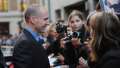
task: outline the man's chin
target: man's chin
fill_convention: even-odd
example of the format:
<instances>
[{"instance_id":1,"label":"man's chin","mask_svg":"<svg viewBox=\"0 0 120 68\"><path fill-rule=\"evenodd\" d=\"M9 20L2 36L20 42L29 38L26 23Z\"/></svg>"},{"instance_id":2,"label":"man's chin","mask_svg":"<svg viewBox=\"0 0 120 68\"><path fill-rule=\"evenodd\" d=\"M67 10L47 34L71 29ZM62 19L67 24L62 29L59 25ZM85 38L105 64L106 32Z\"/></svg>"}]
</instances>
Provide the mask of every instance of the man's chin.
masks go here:
<instances>
[{"instance_id":1,"label":"man's chin","mask_svg":"<svg viewBox=\"0 0 120 68\"><path fill-rule=\"evenodd\" d=\"M41 30L38 32L43 33L45 32L45 30Z\"/></svg>"}]
</instances>

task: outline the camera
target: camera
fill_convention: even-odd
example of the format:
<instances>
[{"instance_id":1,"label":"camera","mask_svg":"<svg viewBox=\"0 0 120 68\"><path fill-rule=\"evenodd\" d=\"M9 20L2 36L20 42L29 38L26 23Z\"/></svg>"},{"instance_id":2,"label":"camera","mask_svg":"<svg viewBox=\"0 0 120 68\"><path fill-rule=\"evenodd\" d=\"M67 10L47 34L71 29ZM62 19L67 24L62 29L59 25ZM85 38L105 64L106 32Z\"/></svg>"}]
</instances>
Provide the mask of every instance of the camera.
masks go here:
<instances>
[{"instance_id":1,"label":"camera","mask_svg":"<svg viewBox=\"0 0 120 68\"><path fill-rule=\"evenodd\" d=\"M66 43L71 42L71 39L74 38L80 38L80 32L73 32L71 33L67 33L67 35L64 39L64 40Z\"/></svg>"},{"instance_id":2,"label":"camera","mask_svg":"<svg viewBox=\"0 0 120 68\"><path fill-rule=\"evenodd\" d=\"M67 26L62 23L63 22L58 22L56 25L56 30L58 34L59 32L59 39L64 38L64 40L67 44L67 42L71 42L71 39L74 38L80 38L81 39L80 42L83 43L85 39L85 33L86 35L85 28L83 25L82 28L77 31L73 32L72 33L72 29L71 29ZM69 28L69 32L68 30Z\"/></svg>"},{"instance_id":3,"label":"camera","mask_svg":"<svg viewBox=\"0 0 120 68\"><path fill-rule=\"evenodd\" d=\"M58 34L59 32L59 37L62 38L66 37L65 36L65 33L67 33L67 26L62 24L63 23L59 23L59 21L56 25L56 30Z\"/></svg>"},{"instance_id":4,"label":"camera","mask_svg":"<svg viewBox=\"0 0 120 68\"><path fill-rule=\"evenodd\" d=\"M85 41L87 37L87 33L83 24L82 29L81 27L78 31L72 32L67 32L67 36L69 39L70 40L73 38L79 38L81 43L85 43L83 42Z\"/></svg>"}]
</instances>

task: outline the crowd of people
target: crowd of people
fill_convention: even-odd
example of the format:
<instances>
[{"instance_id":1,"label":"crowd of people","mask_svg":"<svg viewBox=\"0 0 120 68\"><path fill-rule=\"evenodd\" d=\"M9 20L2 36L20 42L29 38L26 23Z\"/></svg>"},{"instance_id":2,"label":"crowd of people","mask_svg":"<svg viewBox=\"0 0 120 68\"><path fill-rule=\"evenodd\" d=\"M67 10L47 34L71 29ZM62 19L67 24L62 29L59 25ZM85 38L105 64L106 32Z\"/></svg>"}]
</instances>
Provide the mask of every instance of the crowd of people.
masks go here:
<instances>
[{"instance_id":1,"label":"crowd of people","mask_svg":"<svg viewBox=\"0 0 120 68\"><path fill-rule=\"evenodd\" d=\"M92 13L88 15L87 20L84 16L83 13L77 10L73 10L70 14L66 23L62 20L58 20L57 23L48 23L48 12L46 8L45 7L34 4L27 8L26 12L25 12L24 16L26 23L26 27L24 27L14 43L14 49L12 59L12 63L14 68L53 68L59 66L62 68L62 66L64 66L63 68L119 68L120 66L120 29L120 23L119 19L120 17L113 12L108 12L102 11L98 3L96 9L97 10ZM0 52L0 65L4 67L1 68L4 68L5 66L4 58L3 57L2 52ZM50 60L53 59L54 57L54 60Z\"/></svg>"}]
</instances>

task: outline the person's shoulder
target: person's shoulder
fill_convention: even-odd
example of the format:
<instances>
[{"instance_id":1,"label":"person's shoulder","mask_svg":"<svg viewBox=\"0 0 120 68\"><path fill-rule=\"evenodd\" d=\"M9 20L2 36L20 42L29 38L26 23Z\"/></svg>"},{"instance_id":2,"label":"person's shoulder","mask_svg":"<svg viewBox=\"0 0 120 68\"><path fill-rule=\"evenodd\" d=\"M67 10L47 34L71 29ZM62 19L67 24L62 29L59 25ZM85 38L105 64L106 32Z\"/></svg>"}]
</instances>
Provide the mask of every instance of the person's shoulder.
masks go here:
<instances>
[{"instance_id":1,"label":"person's shoulder","mask_svg":"<svg viewBox=\"0 0 120 68\"><path fill-rule=\"evenodd\" d=\"M119 58L120 60L120 49L114 49L109 51L102 57L104 58L108 58L106 57L113 58Z\"/></svg>"},{"instance_id":2,"label":"person's shoulder","mask_svg":"<svg viewBox=\"0 0 120 68\"><path fill-rule=\"evenodd\" d=\"M29 40L23 31L18 35L18 38L17 36L16 41L14 45L15 47L19 45L21 45L25 43L26 44Z\"/></svg>"},{"instance_id":3,"label":"person's shoulder","mask_svg":"<svg viewBox=\"0 0 120 68\"><path fill-rule=\"evenodd\" d=\"M24 32L21 32L17 38L16 41L19 41L26 40L26 36Z\"/></svg>"},{"instance_id":4,"label":"person's shoulder","mask_svg":"<svg viewBox=\"0 0 120 68\"><path fill-rule=\"evenodd\" d=\"M100 68L120 68L120 49L115 49L117 50L112 50L108 52L100 59L99 58L100 62L99 60L97 67Z\"/></svg>"}]
</instances>

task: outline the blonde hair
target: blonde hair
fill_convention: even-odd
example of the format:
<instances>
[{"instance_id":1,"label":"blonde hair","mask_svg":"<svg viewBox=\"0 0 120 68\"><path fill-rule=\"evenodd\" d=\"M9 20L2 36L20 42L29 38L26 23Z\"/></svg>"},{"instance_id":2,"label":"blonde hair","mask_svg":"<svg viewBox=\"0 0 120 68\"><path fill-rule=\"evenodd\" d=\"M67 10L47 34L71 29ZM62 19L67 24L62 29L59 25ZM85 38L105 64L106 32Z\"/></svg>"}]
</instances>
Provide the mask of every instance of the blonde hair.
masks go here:
<instances>
[{"instance_id":1,"label":"blonde hair","mask_svg":"<svg viewBox=\"0 0 120 68\"><path fill-rule=\"evenodd\" d=\"M48 33L55 31L56 31L56 25L57 24L53 23L49 25L49 28Z\"/></svg>"},{"instance_id":2,"label":"blonde hair","mask_svg":"<svg viewBox=\"0 0 120 68\"><path fill-rule=\"evenodd\" d=\"M73 10L70 14L68 18L68 23L73 16L78 16L81 20L85 20L84 19L83 13L77 10Z\"/></svg>"}]
</instances>

